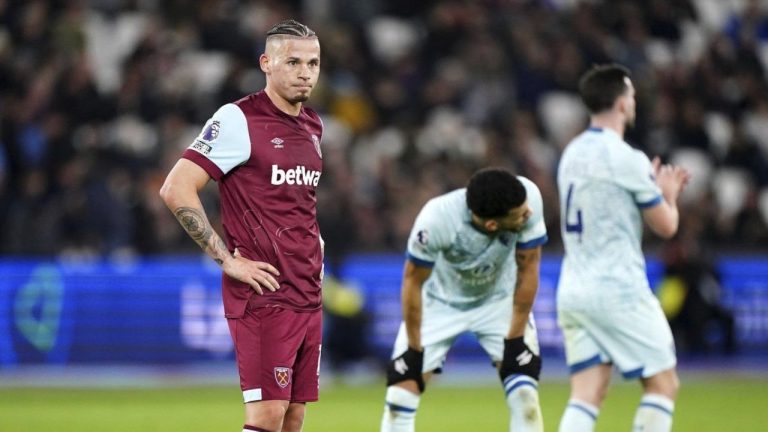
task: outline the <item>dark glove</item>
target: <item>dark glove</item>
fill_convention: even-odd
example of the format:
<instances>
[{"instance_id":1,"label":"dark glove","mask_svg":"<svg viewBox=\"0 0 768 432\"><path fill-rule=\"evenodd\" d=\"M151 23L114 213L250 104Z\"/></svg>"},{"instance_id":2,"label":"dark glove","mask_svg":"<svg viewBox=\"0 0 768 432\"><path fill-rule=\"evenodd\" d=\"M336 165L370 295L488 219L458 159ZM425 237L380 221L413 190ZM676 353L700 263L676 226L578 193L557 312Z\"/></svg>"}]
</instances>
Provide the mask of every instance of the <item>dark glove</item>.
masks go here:
<instances>
[{"instance_id":1,"label":"dark glove","mask_svg":"<svg viewBox=\"0 0 768 432\"><path fill-rule=\"evenodd\" d=\"M423 351L417 351L409 347L405 353L389 362L387 369L387 386L408 380L415 380L418 386L420 392L424 392L425 386L422 373L423 363Z\"/></svg>"},{"instance_id":2,"label":"dark glove","mask_svg":"<svg viewBox=\"0 0 768 432\"><path fill-rule=\"evenodd\" d=\"M504 339L504 353L499 372L502 382L510 375L515 374L523 374L531 377L538 381L540 375L542 364L541 357L533 353L527 346L522 336L517 338L509 339Z\"/></svg>"}]
</instances>

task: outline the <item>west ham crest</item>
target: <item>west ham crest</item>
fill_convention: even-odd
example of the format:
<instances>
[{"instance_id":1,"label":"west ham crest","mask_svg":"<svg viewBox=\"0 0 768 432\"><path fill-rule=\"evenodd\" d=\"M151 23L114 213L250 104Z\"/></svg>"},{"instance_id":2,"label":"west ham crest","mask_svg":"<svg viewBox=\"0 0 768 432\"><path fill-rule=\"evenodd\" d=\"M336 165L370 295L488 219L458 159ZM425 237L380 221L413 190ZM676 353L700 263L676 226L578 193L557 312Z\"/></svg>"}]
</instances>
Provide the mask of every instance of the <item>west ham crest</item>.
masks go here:
<instances>
[{"instance_id":1,"label":"west ham crest","mask_svg":"<svg viewBox=\"0 0 768 432\"><path fill-rule=\"evenodd\" d=\"M322 154L320 146L320 141L318 137L314 134L311 135L315 149L319 157L322 159Z\"/></svg>"},{"instance_id":2,"label":"west ham crest","mask_svg":"<svg viewBox=\"0 0 768 432\"><path fill-rule=\"evenodd\" d=\"M281 388L285 388L291 381L292 369L285 367L274 367L274 375L277 383Z\"/></svg>"}]
</instances>

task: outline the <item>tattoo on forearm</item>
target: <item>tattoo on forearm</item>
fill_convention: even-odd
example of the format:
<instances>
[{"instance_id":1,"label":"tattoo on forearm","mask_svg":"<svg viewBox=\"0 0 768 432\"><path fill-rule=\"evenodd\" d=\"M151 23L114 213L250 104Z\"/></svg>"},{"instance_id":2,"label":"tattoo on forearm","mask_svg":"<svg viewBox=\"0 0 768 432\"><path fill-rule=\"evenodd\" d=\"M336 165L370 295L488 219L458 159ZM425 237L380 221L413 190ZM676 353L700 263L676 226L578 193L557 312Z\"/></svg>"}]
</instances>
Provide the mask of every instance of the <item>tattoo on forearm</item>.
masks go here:
<instances>
[{"instance_id":1,"label":"tattoo on forearm","mask_svg":"<svg viewBox=\"0 0 768 432\"><path fill-rule=\"evenodd\" d=\"M202 211L194 208L186 207L179 207L175 212L176 217L184 228L189 234L201 247L205 248L213 232L213 231L208 222L206 217Z\"/></svg>"},{"instance_id":2,"label":"tattoo on forearm","mask_svg":"<svg viewBox=\"0 0 768 432\"><path fill-rule=\"evenodd\" d=\"M215 233L203 211L199 209L188 207L179 207L174 213L176 217L184 228L196 243L219 264L223 263L222 257L229 255L229 251L221 238Z\"/></svg>"},{"instance_id":3,"label":"tattoo on forearm","mask_svg":"<svg viewBox=\"0 0 768 432\"><path fill-rule=\"evenodd\" d=\"M224 260L219 257L230 255L228 250L224 242L219 236L214 233L214 238L212 243L211 248L213 252L214 259L220 266Z\"/></svg>"}]
</instances>

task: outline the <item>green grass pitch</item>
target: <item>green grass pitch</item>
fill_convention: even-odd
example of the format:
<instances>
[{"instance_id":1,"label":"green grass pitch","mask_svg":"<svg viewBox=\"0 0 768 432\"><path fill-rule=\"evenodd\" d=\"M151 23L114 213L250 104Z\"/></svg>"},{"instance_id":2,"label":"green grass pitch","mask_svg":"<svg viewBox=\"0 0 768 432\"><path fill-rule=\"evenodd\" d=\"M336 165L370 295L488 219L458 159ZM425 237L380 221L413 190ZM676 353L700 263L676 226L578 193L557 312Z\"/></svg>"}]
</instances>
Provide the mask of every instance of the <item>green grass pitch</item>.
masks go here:
<instances>
[{"instance_id":1,"label":"green grass pitch","mask_svg":"<svg viewBox=\"0 0 768 432\"><path fill-rule=\"evenodd\" d=\"M239 431L242 424L242 408L239 402L240 395L236 387L190 387L137 389L7 388L0 387L0 432L44 431L167 432ZM674 424L674 431L768 431L768 376L721 376L684 378L682 390L678 399ZM438 381L429 387L422 402L417 420L417 431L507 431L507 413L499 387L466 387L442 385ZM377 431L383 407L384 384L363 386L326 385L322 390L320 403L309 404L304 432L347 431ZM638 383L617 381L612 386L598 422L597 431L629 431L640 392ZM546 431L556 431L561 413L568 396L568 386L564 381L545 381L539 386Z\"/></svg>"}]
</instances>

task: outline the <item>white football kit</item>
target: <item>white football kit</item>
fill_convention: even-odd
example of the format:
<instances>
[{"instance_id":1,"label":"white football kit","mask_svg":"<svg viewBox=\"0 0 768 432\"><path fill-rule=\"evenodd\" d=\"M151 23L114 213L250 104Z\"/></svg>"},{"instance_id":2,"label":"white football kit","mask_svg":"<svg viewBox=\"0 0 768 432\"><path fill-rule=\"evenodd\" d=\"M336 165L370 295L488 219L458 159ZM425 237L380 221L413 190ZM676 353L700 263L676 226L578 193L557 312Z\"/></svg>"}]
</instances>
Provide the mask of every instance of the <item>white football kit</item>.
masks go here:
<instances>
[{"instance_id":1,"label":"white football kit","mask_svg":"<svg viewBox=\"0 0 768 432\"><path fill-rule=\"evenodd\" d=\"M475 229L471 223L471 213L466 203L466 189L460 189L432 199L423 208L416 219L408 241L407 258L418 266L432 267L432 273L422 286L423 307L421 336L424 353L423 372L436 371L442 367L449 349L457 337L465 331L472 332L493 361L502 361L503 341L509 331L512 315L512 293L516 284L517 270L514 253L515 249L535 248L545 243L547 239L541 195L535 184L523 177L518 177L526 189L528 203L533 213L520 232L504 232L492 236ZM540 353L532 313L524 337L525 342L534 353ZM407 337L404 323L402 323L395 343L392 358L396 358L407 350Z\"/></svg>"},{"instance_id":2,"label":"white football kit","mask_svg":"<svg viewBox=\"0 0 768 432\"><path fill-rule=\"evenodd\" d=\"M559 164L557 180L560 198L562 234L565 252L557 293L558 320L564 335L567 361L572 374L599 363L614 363L626 378L648 377L675 366L676 362L672 333L663 312L648 283L645 262L641 247L642 233L642 209L659 205L663 198L653 176L651 161L643 153L630 147L618 134L609 129L590 128L572 140L565 149Z\"/></svg>"}]
</instances>

